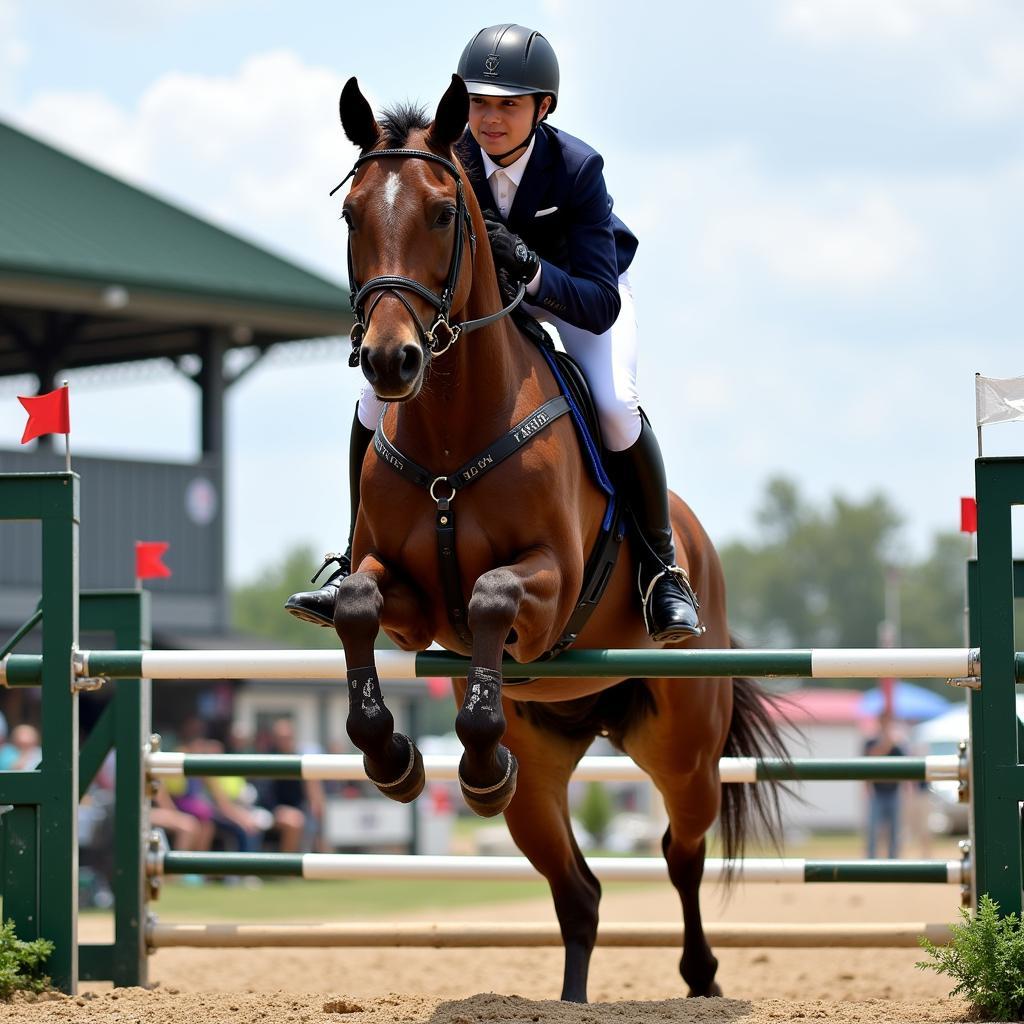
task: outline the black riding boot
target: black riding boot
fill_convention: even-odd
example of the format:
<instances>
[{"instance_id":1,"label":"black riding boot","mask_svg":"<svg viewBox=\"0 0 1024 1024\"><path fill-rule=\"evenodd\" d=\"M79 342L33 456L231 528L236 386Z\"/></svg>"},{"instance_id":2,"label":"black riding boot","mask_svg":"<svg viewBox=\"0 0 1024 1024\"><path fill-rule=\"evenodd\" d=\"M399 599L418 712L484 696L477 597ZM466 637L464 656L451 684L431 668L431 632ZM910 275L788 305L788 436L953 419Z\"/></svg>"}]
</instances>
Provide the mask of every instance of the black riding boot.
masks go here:
<instances>
[{"instance_id":1,"label":"black riding boot","mask_svg":"<svg viewBox=\"0 0 1024 1024\"><path fill-rule=\"evenodd\" d=\"M332 627L334 612L339 582L352 573L351 557L354 529L360 502L360 478L365 455L375 432L364 427L358 420L358 405L350 437L350 451L349 472L351 513L348 543L343 554L328 553L310 582L315 583L320 574L332 563L339 565L320 589L292 594L285 603L285 609L298 618L323 626Z\"/></svg>"},{"instance_id":2,"label":"black riding boot","mask_svg":"<svg viewBox=\"0 0 1024 1024\"><path fill-rule=\"evenodd\" d=\"M699 605L685 570L676 565L665 470L659 444L646 415L642 413L642 429L638 439L629 449L609 454L609 464L622 495L632 514L638 537L639 586L645 623L652 639L661 642L676 641L703 634L704 630L699 618Z\"/></svg>"}]
</instances>

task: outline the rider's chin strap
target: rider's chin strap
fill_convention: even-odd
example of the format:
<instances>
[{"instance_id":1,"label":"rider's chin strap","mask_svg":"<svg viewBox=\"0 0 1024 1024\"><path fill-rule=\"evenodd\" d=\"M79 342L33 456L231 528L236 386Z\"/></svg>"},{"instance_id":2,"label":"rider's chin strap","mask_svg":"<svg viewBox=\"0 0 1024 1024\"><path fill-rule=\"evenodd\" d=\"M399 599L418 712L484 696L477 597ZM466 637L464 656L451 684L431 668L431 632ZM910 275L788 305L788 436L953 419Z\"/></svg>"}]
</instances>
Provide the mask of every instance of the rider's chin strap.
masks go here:
<instances>
[{"instance_id":1,"label":"rider's chin strap","mask_svg":"<svg viewBox=\"0 0 1024 1024\"><path fill-rule=\"evenodd\" d=\"M488 154L489 158L494 162L499 164L503 160L515 153L526 148L530 143L536 132L538 122L535 120L528 134L522 142L518 145L504 153L492 156Z\"/></svg>"},{"instance_id":2,"label":"rider's chin strap","mask_svg":"<svg viewBox=\"0 0 1024 1024\"><path fill-rule=\"evenodd\" d=\"M525 138L520 144L504 153L494 156L488 155L491 160L498 163L520 150L524 149L529 145L535 134L539 124L539 105L536 105L535 111L530 131Z\"/></svg>"}]
</instances>

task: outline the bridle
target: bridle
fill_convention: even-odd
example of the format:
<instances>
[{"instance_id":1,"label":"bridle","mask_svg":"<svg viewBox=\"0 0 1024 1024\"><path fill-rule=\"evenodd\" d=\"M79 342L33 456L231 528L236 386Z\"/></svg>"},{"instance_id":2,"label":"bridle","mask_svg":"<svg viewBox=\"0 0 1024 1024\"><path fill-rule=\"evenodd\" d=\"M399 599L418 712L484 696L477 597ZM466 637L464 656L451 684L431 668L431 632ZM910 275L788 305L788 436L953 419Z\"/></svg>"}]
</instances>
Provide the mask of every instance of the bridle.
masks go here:
<instances>
[{"instance_id":1,"label":"bridle","mask_svg":"<svg viewBox=\"0 0 1024 1024\"><path fill-rule=\"evenodd\" d=\"M522 301L526 288L525 283L519 285L518 293L511 303L496 313L475 320L451 323L451 306L459 279L465 242L469 241L471 252L475 254L476 240L459 170L451 160L428 151L401 148L372 150L360 156L344 179L330 192L332 196L367 162L381 158L423 159L440 165L453 176L456 186L456 237L449 265L446 283L439 295L415 280L399 275L380 275L359 286L354 276L351 237L348 243L347 252L350 298L354 321L350 337L352 349L348 364L354 368L360 364L360 347L372 315L384 294L392 294L404 305L415 323L421 343L432 357L438 357L449 349L461 335L486 326L509 314ZM402 291L412 292L425 300L438 312L428 331ZM368 309L364 309L367 296L377 293Z\"/></svg>"}]
</instances>

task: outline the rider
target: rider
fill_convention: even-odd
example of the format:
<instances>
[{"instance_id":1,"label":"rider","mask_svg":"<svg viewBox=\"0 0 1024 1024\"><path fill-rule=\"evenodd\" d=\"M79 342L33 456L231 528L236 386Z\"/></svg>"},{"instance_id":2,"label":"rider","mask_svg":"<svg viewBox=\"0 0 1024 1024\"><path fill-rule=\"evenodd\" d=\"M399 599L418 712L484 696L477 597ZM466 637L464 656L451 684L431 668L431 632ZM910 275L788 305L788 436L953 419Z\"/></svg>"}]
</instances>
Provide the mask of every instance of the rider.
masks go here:
<instances>
[{"instance_id":1,"label":"rider","mask_svg":"<svg viewBox=\"0 0 1024 1024\"><path fill-rule=\"evenodd\" d=\"M663 456L649 421L640 408L636 381L637 330L628 270L639 241L615 214L603 180L601 156L580 140L545 123L557 104L560 74L555 52L543 34L518 25L502 24L479 30L466 47L457 68L470 94L469 127L456 149L483 209L496 267L515 282L526 283L525 311L556 328L565 350L581 365L597 405L609 470L635 521L640 540L638 582L646 625L653 640L677 640L700 634L698 605L685 571L676 565ZM351 542L358 505L360 470L383 405L364 383L354 422L350 446L351 523L348 548L343 555L328 555L320 572L334 560L339 567L319 590L292 594L285 607L300 618L331 626L338 583L351 572Z\"/></svg>"}]
</instances>

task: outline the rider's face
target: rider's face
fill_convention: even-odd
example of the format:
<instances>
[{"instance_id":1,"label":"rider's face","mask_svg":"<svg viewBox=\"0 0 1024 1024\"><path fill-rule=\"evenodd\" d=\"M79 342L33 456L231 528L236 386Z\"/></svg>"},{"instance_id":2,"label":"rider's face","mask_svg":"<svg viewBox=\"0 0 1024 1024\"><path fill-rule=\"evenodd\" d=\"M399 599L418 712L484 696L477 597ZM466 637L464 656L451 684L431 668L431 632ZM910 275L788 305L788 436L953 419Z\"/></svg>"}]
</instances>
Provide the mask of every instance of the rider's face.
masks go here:
<instances>
[{"instance_id":1,"label":"rider's face","mask_svg":"<svg viewBox=\"0 0 1024 1024\"><path fill-rule=\"evenodd\" d=\"M494 96L472 95L470 99L469 116L470 131L484 152L491 156L507 152L526 138L532 127L535 114L535 101L533 95L511 96ZM550 97L545 96L540 104L539 117L543 117L550 105ZM522 155L521 150L510 155L506 162L512 163Z\"/></svg>"}]
</instances>

